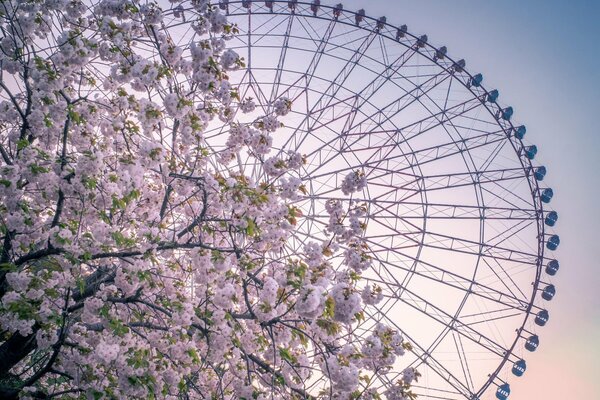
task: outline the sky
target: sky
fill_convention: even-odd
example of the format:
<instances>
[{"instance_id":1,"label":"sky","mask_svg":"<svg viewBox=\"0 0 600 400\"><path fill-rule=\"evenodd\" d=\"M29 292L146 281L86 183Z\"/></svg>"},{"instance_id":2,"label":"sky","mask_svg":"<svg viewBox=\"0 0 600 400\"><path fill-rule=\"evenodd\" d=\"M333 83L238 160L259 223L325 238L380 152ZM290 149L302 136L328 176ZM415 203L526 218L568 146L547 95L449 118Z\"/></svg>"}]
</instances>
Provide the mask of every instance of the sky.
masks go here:
<instances>
[{"instance_id":1,"label":"sky","mask_svg":"<svg viewBox=\"0 0 600 400\"><path fill-rule=\"evenodd\" d=\"M455 59L465 58L470 73L482 72L486 88L499 88L500 102L515 109L514 120L527 125L527 141L538 145L537 163L549 168L545 182L556 192L551 206L560 214L556 228L561 238L561 245L555 253L561 264L561 269L552 281L557 287L557 296L549 305L550 322L538 331L541 343L538 352L527 354L528 369L524 377L511 379L511 400L530 400L595 399L600 398L600 263L600 211L596 204L600 196L600 136L598 118L600 114L600 1L506 0L501 2L456 0L401 1L397 0L344 0L344 10L365 9L367 15L374 17L385 15L388 22L397 25L407 24L412 34L428 34L430 44L447 46L449 55Z\"/></svg>"}]
</instances>

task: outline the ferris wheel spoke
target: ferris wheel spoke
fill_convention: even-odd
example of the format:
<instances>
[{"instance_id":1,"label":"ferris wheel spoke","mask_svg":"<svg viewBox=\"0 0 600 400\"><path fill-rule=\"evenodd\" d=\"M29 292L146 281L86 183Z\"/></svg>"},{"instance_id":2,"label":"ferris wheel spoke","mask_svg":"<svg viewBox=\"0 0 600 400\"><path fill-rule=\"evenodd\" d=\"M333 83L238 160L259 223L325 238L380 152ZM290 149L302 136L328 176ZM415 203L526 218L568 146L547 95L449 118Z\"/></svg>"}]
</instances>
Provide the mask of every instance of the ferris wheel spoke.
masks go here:
<instances>
[{"instance_id":1,"label":"ferris wheel spoke","mask_svg":"<svg viewBox=\"0 0 600 400\"><path fill-rule=\"evenodd\" d=\"M349 132L353 126L355 118L358 113L369 101L395 74L399 73L400 69L417 53L412 49L408 48L393 62L389 64L386 61L384 71L378 74L359 91L358 91L354 97L356 102L352 105L351 111L345 121L342 133Z\"/></svg>"},{"instance_id":2,"label":"ferris wheel spoke","mask_svg":"<svg viewBox=\"0 0 600 400\"><path fill-rule=\"evenodd\" d=\"M369 168L373 169L384 162L389 164L393 161L400 159L407 159L407 165L401 168L397 164L393 166L393 170L407 175L406 170L411 168L460 154L468 149L473 149L478 148L504 140L504 136L500 135L489 135L480 135L465 139L458 143L453 141L448 142L434 146L414 150L400 154L391 154L397 147L390 145L385 145L381 146L373 145L369 148L359 149L353 149L355 153L364 152L368 152L373 153L360 165L364 168ZM317 179L331 173L323 172L319 174L314 173L323 167L325 163L331 162L331 159L318 158L322 164L312 170L306 172L306 179ZM354 170L349 166L338 170L340 172ZM325 148L323 145L320 152L315 152L311 155L319 155Z\"/></svg>"},{"instance_id":3,"label":"ferris wheel spoke","mask_svg":"<svg viewBox=\"0 0 600 400\"><path fill-rule=\"evenodd\" d=\"M396 87L404 92L401 96L386 104L351 128L365 131L367 130L360 129L361 125L369 120L375 120L375 116L383 116L376 121L380 125L391 120L392 118L408 108L418 102L420 97L437 88L442 84L452 79L452 75L445 71L441 71L420 85L416 85L408 90L398 86ZM460 104L451 108L457 108L463 104ZM409 126L414 125L414 123L407 125ZM424 119L430 119L430 116Z\"/></svg>"},{"instance_id":4,"label":"ferris wheel spoke","mask_svg":"<svg viewBox=\"0 0 600 400\"><path fill-rule=\"evenodd\" d=\"M484 323L488 323L492 321L498 321L504 319L511 318L523 315L523 310L519 310L519 312L515 312L514 308L508 308L503 310L496 310L487 312L483 312L478 314L466 315L461 316L463 319L479 317L479 319L472 322L466 322L465 325L471 326L480 324ZM501 313L504 315L492 316L496 313Z\"/></svg>"},{"instance_id":5,"label":"ferris wheel spoke","mask_svg":"<svg viewBox=\"0 0 600 400\"><path fill-rule=\"evenodd\" d=\"M449 142L439 145L407 152L397 155L391 155L389 150L385 152L390 146L383 148L377 148L375 145L373 149L363 150L369 152L374 152L379 157L362 157L363 162L359 165L367 171L367 178L370 178L369 174L373 172L372 164L377 166L384 162L390 165L389 169L398 173L402 173L417 166L421 166L435 162L440 162L442 159L461 154L466 148L475 149L495 143L505 139L500 135L481 135L465 139L458 145L454 142ZM319 157L317 160L313 159L318 166L313 169L305 172L307 173L301 178L305 181L315 181L321 178L331 175L332 171L324 171L319 174L316 173L335 158L330 158L324 159ZM346 162L347 167L335 169L335 174L349 173L357 168ZM403 198L397 200L399 201L406 201L415 195L409 193ZM331 188L328 192L318 192L321 197L335 191L335 188ZM408 161L402 164L392 164L399 159ZM357 149L352 153L359 159L360 151ZM336 156L343 158L345 153L337 153ZM416 178L415 181L420 182L421 178ZM391 188L389 192L394 192L395 188ZM316 155L318 156L322 154L323 150Z\"/></svg>"},{"instance_id":6,"label":"ferris wheel spoke","mask_svg":"<svg viewBox=\"0 0 600 400\"><path fill-rule=\"evenodd\" d=\"M481 220L481 214L473 215L444 215L440 213L437 215L427 215L426 218L433 220L450 220L454 221L467 220ZM501 215L493 216L486 215L485 219L490 221L494 220L513 221L521 222L524 221L531 221L536 220L536 216L505 216ZM387 219L394 220L398 218L409 221L412 220L421 220L425 218L422 214L409 215L403 214L400 216L389 215L377 216L371 214L370 217L381 219ZM315 218L327 218L327 214L315 214ZM480 209L483 213L483 210L487 211L487 208L481 207Z\"/></svg>"},{"instance_id":7,"label":"ferris wheel spoke","mask_svg":"<svg viewBox=\"0 0 600 400\"><path fill-rule=\"evenodd\" d=\"M263 86L259 84L253 72L250 69L248 76L248 84L257 98L260 107L261 107L263 114L268 114L268 110L269 104L268 99L262 88Z\"/></svg>"},{"instance_id":8,"label":"ferris wheel spoke","mask_svg":"<svg viewBox=\"0 0 600 400\"><path fill-rule=\"evenodd\" d=\"M269 97L268 106L270 110L273 103L277 97L278 92L282 76L283 69L285 64L287 51L289 46L289 42L292 28L295 18L295 14L292 13L288 18L288 22L286 30L284 34L284 38L283 43L281 47L281 52L279 58L278 64L273 82L271 93Z\"/></svg>"},{"instance_id":9,"label":"ferris wheel spoke","mask_svg":"<svg viewBox=\"0 0 600 400\"><path fill-rule=\"evenodd\" d=\"M362 41L358 48L343 66L337 75L325 90L320 95L312 105L309 110L304 119L298 126L307 125L306 131L309 132L314 129L314 125L325 112L321 111L315 114L315 110L324 109L333 100L344 83L352 73L367 49L372 43L376 36L375 32L370 32ZM296 142L296 150L303 142L303 138L297 140L296 135L299 129L296 129L287 141L283 144L282 149L286 149L293 140ZM311 126L310 118L313 118L314 121Z\"/></svg>"},{"instance_id":10,"label":"ferris wheel spoke","mask_svg":"<svg viewBox=\"0 0 600 400\"><path fill-rule=\"evenodd\" d=\"M444 124L444 120L437 120L432 124L407 137L402 133L409 127L423 124L433 117L428 117L413 124L391 131L374 131L365 136L364 132L356 133L345 133L342 138L337 137L333 138L308 154L309 158L322 153L325 148L331 148L335 155L351 150L356 153L361 150L354 147L358 142L366 140L363 151L374 153L361 164L368 167L370 163L375 163L376 166L383 162L389 162L404 158L408 160L408 166L400 170L401 171L420 165L420 160L416 159L419 155L424 158L438 160L445 157L460 154L469 149L476 148L505 140L505 134L480 134L458 141L451 141L438 145L396 154L399 145L407 142L435 128ZM311 175L323 168L334 160L320 158L316 168L307 173ZM374 138L370 137L375 133L383 133L388 135L382 144L376 144L369 141L382 137L378 135ZM336 142L346 141L348 137L354 137L354 142L338 150L335 145ZM447 120L461 116L464 109L454 114L446 113ZM466 102L462 105L455 107L459 108L466 105L470 102ZM472 103L472 107L477 106Z\"/></svg>"},{"instance_id":11,"label":"ferris wheel spoke","mask_svg":"<svg viewBox=\"0 0 600 400\"><path fill-rule=\"evenodd\" d=\"M391 276L395 276L393 270L397 269L408 274L413 274L421 277L450 287L464 293L470 293L492 302L515 309L524 310L527 306L527 300L524 295L520 298L511 293L507 293L475 281L454 272L448 267L442 267L401 251L403 247L380 241L388 235L380 236L368 236L363 239L370 246L372 254L376 255L379 263L386 268L391 268L390 272ZM309 231L301 231L301 237L296 239L304 246L307 239L318 240L318 233L309 228ZM393 255L410 262L411 266L404 266L402 262L389 261L381 257ZM313 220L305 222L311 225L321 225L323 229L327 224L323 221ZM367 279L381 284L386 284L385 280L378 281L369 276ZM400 231L394 229L394 235L400 235ZM389 225L384 227L389 230Z\"/></svg>"},{"instance_id":12,"label":"ferris wheel spoke","mask_svg":"<svg viewBox=\"0 0 600 400\"><path fill-rule=\"evenodd\" d=\"M511 191L510 188L506 188L499 185L494 186L496 187L482 187L482 191L488 196L496 201L509 205L510 207L519 208L518 204L522 204L531 205L523 195L515 191ZM492 191L493 188L499 191L498 192ZM541 211L542 210L538 209L538 216ZM530 170L526 172L531 172Z\"/></svg>"},{"instance_id":13,"label":"ferris wheel spoke","mask_svg":"<svg viewBox=\"0 0 600 400\"><path fill-rule=\"evenodd\" d=\"M306 80L299 91L297 86L290 86L281 93L279 97L288 96L293 102L299 99L302 95L306 93L315 75L318 66L327 46L329 45L329 40L331 39L333 31L336 25L335 20L331 20L320 40L317 47L313 53L307 69L301 76ZM291 89L296 89L296 93L291 93Z\"/></svg>"},{"instance_id":14,"label":"ferris wheel spoke","mask_svg":"<svg viewBox=\"0 0 600 400\"><path fill-rule=\"evenodd\" d=\"M502 207L475 206L463 205L452 205L429 203L425 204L421 203L402 204L404 211L394 201L378 200L370 200L365 200L366 204L376 203L379 207L379 211L375 212L371 211L368 217L388 219L400 218L403 220L440 219L451 220L480 220L484 214L486 220L523 221L529 221L538 219L536 211ZM426 216L423 209L426 205Z\"/></svg>"},{"instance_id":15,"label":"ferris wheel spoke","mask_svg":"<svg viewBox=\"0 0 600 400\"><path fill-rule=\"evenodd\" d=\"M508 291L514 296L519 296L515 292L515 290L520 293L521 297L526 299L527 297L516 283L513 278L512 274L505 267L504 264L497 259L493 258L483 258L482 261L487 267L486 271L491 272L487 275L483 275L484 270L479 278L482 281L489 281L489 277L495 280L491 282L499 282Z\"/></svg>"},{"instance_id":16,"label":"ferris wheel spoke","mask_svg":"<svg viewBox=\"0 0 600 400\"><path fill-rule=\"evenodd\" d=\"M465 172L450 174L442 174L417 177L412 181L408 181L404 184L394 189L398 190L422 191L420 190L431 191L444 190L476 185L480 186L488 184L498 184L523 179L523 169L512 168L510 169L487 171ZM369 177L371 182L371 186L382 186L385 184L380 182L387 177L389 169L384 169L379 175L372 175L379 170L371 169ZM413 188L416 183L420 183L418 190Z\"/></svg>"},{"instance_id":17,"label":"ferris wheel spoke","mask_svg":"<svg viewBox=\"0 0 600 400\"><path fill-rule=\"evenodd\" d=\"M497 246L465 239L460 239L447 235L425 231L411 234L407 234L407 236L424 234L432 241L423 243L420 245L440 250L444 250L491 258L499 260L512 261L530 264L535 264L538 257L537 253L531 253L526 251Z\"/></svg>"},{"instance_id":18,"label":"ferris wheel spoke","mask_svg":"<svg viewBox=\"0 0 600 400\"><path fill-rule=\"evenodd\" d=\"M517 207L510 207L488 206L427 202L400 202L393 200L364 198L359 201L368 203L372 208L372 203L376 203L380 208L390 210L396 206L398 216L404 219L442 218L459 219L480 219L482 213L485 209L485 216L486 220L500 219L515 220L528 220L537 218L537 210ZM342 196L325 196L318 194L311 194L310 199L323 202L331 200L336 200L343 201L348 199ZM328 218L327 214L318 214L310 214L316 218ZM307 199L296 200L295 204L300 204ZM422 214L425 207L427 208L427 215Z\"/></svg>"},{"instance_id":19,"label":"ferris wheel spoke","mask_svg":"<svg viewBox=\"0 0 600 400\"><path fill-rule=\"evenodd\" d=\"M483 161L478 169L483 171L487 171L488 169L501 153L503 149L504 149L508 142L509 141L506 141L502 143L498 143L495 148L491 151L485 160Z\"/></svg>"},{"instance_id":20,"label":"ferris wheel spoke","mask_svg":"<svg viewBox=\"0 0 600 400\"><path fill-rule=\"evenodd\" d=\"M437 250L452 252L479 257L483 259L492 259L498 261L508 261L522 264L537 265L538 255L521 250L512 249L488 244L466 239L462 239L447 235L433 232L414 227L415 230L411 232L405 231L396 233L408 244L397 247L405 249L421 246ZM386 236L371 235L370 240L380 240ZM391 227L385 226L389 229Z\"/></svg>"},{"instance_id":21,"label":"ferris wheel spoke","mask_svg":"<svg viewBox=\"0 0 600 400\"><path fill-rule=\"evenodd\" d=\"M407 287L401 287L401 293L392 295L391 298L394 300L399 301L419 311L427 317L435 321L446 328L446 333L450 330L454 331L490 352L495 354L500 357L504 357L505 347L482 333L463 323L454 316L446 312L442 309L416 293Z\"/></svg>"},{"instance_id":22,"label":"ferris wheel spoke","mask_svg":"<svg viewBox=\"0 0 600 400\"><path fill-rule=\"evenodd\" d=\"M455 156L459 156L467 150L472 150L495 144L504 139L501 137L496 137L493 135L486 135L488 136L477 137L466 139L458 143L454 143L447 145L441 145L438 147L417 150L407 154L412 161L409 165L398 169L398 171L403 171L413 166L422 166L433 163L439 162L443 159ZM473 143L472 145L468 145L468 143ZM399 158L399 156L393 158Z\"/></svg>"},{"instance_id":23,"label":"ferris wheel spoke","mask_svg":"<svg viewBox=\"0 0 600 400\"><path fill-rule=\"evenodd\" d=\"M528 303L526 300L517 298L511 293L507 293L483 284L476 282L471 278L465 277L451 271L450 267L444 268L405 253L398 251L395 255L400 256L410 262L412 266L403 266L403 262L390 261L379 259L378 263L381 263L386 269L387 273L394 274L400 272L417 276L424 279L449 287L455 290L463 296L467 294L476 296L486 301L515 310L522 312L527 308ZM368 282L373 282L384 287L389 285L389 281L374 278L366 275L365 280ZM372 254L384 253L380 250L372 249ZM371 241L367 241L372 245L375 244Z\"/></svg>"},{"instance_id":24,"label":"ferris wheel spoke","mask_svg":"<svg viewBox=\"0 0 600 400\"><path fill-rule=\"evenodd\" d=\"M412 352L417 358L420 361L421 365L425 365L441 378L444 382L455 390L462 396L469 396L468 399L472 395L467 386L430 353L426 347L421 345L418 340L400 327L395 320L388 318L385 313L381 313L378 309L376 312L371 312L371 308L365 308L365 314L371 319L377 321L384 319L389 326L397 330L412 344L413 348Z\"/></svg>"},{"instance_id":25,"label":"ferris wheel spoke","mask_svg":"<svg viewBox=\"0 0 600 400\"><path fill-rule=\"evenodd\" d=\"M362 106L365 104L386 84L397 74L400 73L401 68L403 68L410 59L418 53L410 48L408 48L391 63L384 63L385 69L380 73L376 74L374 78L370 81L361 89L356 93L365 101L358 106Z\"/></svg>"},{"instance_id":26,"label":"ferris wheel spoke","mask_svg":"<svg viewBox=\"0 0 600 400\"><path fill-rule=\"evenodd\" d=\"M371 252L376 255L382 254L378 258L384 267L396 268L407 273L421 275L425 278L438 281L443 284L452 286L456 289L469 292L474 290L480 296L497 303L525 309L529 299L521 291L521 296L517 296L506 283L506 279L502 279L498 274L498 270L505 271L500 263L494 267L488 265L508 293L485 284L481 281L475 282L473 278L469 278L452 271L450 266L441 267L431 262L426 261L422 258L410 254L404 251L417 246L412 239L399 238L389 243L385 239L385 235L379 236L372 235L365 238L366 243L371 247ZM407 260L412 266L404 267L400 261L397 265L381 259L387 252L389 256L394 256L393 260ZM489 263L485 257L478 254L469 254L483 259L483 263ZM395 233L399 230L385 225L385 229Z\"/></svg>"},{"instance_id":27,"label":"ferris wheel spoke","mask_svg":"<svg viewBox=\"0 0 600 400\"><path fill-rule=\"evenodd\" d=\"M503 230L496 229L497 233L493 236L486 237L486 241L490 243L496 245L500 245L504 243L511 238L518 237L526 229L532 226L533 222L537 222L537 219L533 219L531 220L523 220L516 222L513 224L507 224L503 225Z\"/></svg>"},{"instance_id":28,"label":"ferris wheel spoke","mask_svg":"<svg viewBox=\"0 0 600 400\"><path fill-rule=\"evenodd\" d=\"M410 341L412 345L420 350L417 354L422 363L426 365L439 375L446 381L453 378L455 385L452 386L456 389L462 388L464 394L471 396L473 391L470 389L469 384L470 377L465 376L465 380L460 379L456 376L456 372L451 372L447 369L443 367L441 362L436 359L436 349L445 339L449 332L456 332L461 337L465 337L487 351L493 354L497 354L493 349L485 347L483 343L485 336L477 336L480 334L474 333L475 337L479 337L479 341L464 332L462 332L454 327L451 328L435 316L432 316L430 312L424 312L422 307L418 301L412 301L399 297L394 299L425 315L429 318L433 318L440 327L444 327L442 331L431 345L426 347L420 344L418 340L404 331L400 330ZM386 321L387 324L398 327L388 316L390 312L380 309L379 312ZM502 351L503 347L496 350ZM429 304L425 304L426 309Z\"/></svg>"},{"instance_id":29,"label":"ferris wheel spoke","mask_svg":"<svg viewBox=\"0 0 600 400\"><path fill-rule=\"evenodd\" d=\"M431 369L447 383L460 393L471 396L471 392L468 387L441 363L436 358L432 353L434 346L423 346L418 339L412 336L398 325L394 319L389 318L390 313L384 311L382 307L367 307L364 312L369 315L371 320L378 321L385 320L386 324L398 330L413 345L413 352L422 363ZM409 303L400 297L392 297L388 296L387 300L406 302L408 306L414 308L418 311L422 312L419 307ZM425 315L431 319L432 315Z\"/></svg>"},{"instance_id":30,"label":"ferris wheel spoke","mask_svg":"<svg viewBox=\"0 0 600 400\"><path fill-rule=\"evenodd\" d=\"M346 131L342 131L342 138L340 142L345 144L347 137L356 136L357 138L353 143L359 140L367 133L372 133L376 132L376 128L370 127L366 129L360 129L365 122L372 121L376 127L380 127L383 123L387 122L394 116L418 100L418 95L414 92L422 91L423 93L434 88L448 77L444 73L440 73L423 84L412 89L399 98L380 110L372 114L367 116L357 124L354 125L350 124L350 128ZM353 121L358 108L354 106L351 111L330 121L323 123L318 126L314 125L319 119L315 118L312 126L304 132L307 133L326 126L332 122L336 121L343 117L347 117L347 121L345 125L348 125L348 121ZM396 131L416 125L421 124L431 119L431 116L401 128L395 127ZM396 105L397 108L391 116L385 116L385 109ZM453 109L458 109L469 103L468 101L453 107ZM428 128L427 130L434 128L443 122L438 119L437 124ZM409 100L400 106L400 102L406 98L407 96ZM454 115L448 118L453 118L465 112L465 110ZM379 115L384 115L384 120L375 118ZM476 107L479 103L475 102L473 107ZM358 128L358 132L353 133L350 131L356 131ZM444 79L435 80L440 77ZM312 152L317 153L319 149ZM334 137L333 142L338 137ZM342 147L339 152L344 150ZM425 85L430 82L429 86ZM363 103L367 102L364 99ZM298 149L299 145L295 147ZM352 146L345 146L349 148ZM302 143L303 139L299 142Z\"/></svg>"},{"instance_id":31,"label":"ferris wheel spoke","mask_svg":"<svg viewBox=\"0 0 600 400\"><path fill-rule=\"evenodd\" d=\"M456 350L456 354L458 355L465 380L468 386L470 391L474 392L475 390L467 358L464 353L464 347L462 344L462 340L461 336L456 334L456 332L452 331L452 335L454 342Z\"/></svg>"},{"instance_id":32,"label":"ferris wheel spoke","mask_svg":"<svg viewBox=\"0 0 600 400\"><path fill-rule=\"evenodd\" d=\"M448 390L441 389L429 387L424 386L417 383L414 383L410 386L415 389L415 394L420 397L426 396L427 399L440 400L451 400L464 399L465 397L461 393ZM453 397L447 397L451 395ZM399 374L396 375L400 376Z\"/></svg>"},{"instance_id":33,"label":"ferris wheel spoke","mask_svg":"<svg viewBox=\"0 0 600 400\"><path fill-rule=\"evenodd\" d=\"M253 67L252 52L256 42L265 37L275 29L277 25L261 35L256 35L252 25L252 19L250 14L248 14L248 29L246 33L246 49L248 57L246 65L246 70L248 79L247 84L252 90L258 100L258 105L261 107L263 114L268 114L270 104L269 99L262 90L263 86L257 80L253 71ZM257 36L257 38L253 40L253 36ZM260 29L260 25L257 29Z\"/></svg>"},{"instance_id":34,"label":"ferris wheel spoke","mask_svg":"<svg viewBox=\"0 0 600 400\"><path fill-rule=\"evenodd\" d=\"M377 130L385 123L390 121L392 117L417 101L416 97L412 97L413 102L409 102L402 107L394 111L394 115L386 116L381 109L368 115L365 114L365 118L356 124L348 125L347 129L342 130L341 135L359 137L366 134L381 133L399 131L408 131L412 134L415 130L419 135L461 116L481 105L478 99L469 99L439 112L399 127L390 122L394 126L394 130ZM312 132L325 127L345 117L349 120L353 120L356 114L360 108L358 106L366 104L368 99L357 94L341 100L337 102L328 104L328 107L345 103L349 100L354 99L358 100L360 97L361 103L357 103L351 104L350 112L338 113L336 118L323 122L319 125L312 126ZM368 126L363 129L358 129L368 122L375 123L375 127ZM412 139L417 136L407 138L407 140ZM402 97L412 94L409 92ZM315 121L320 120L315 117ZM377 118L381 116L385 118Z\"/></svg>"},{"instance_id":35,"label":"ferris wheel spoke","mask_svg":"<svg viewBox=\"0 0 600 400\"><path fill-rule=\"evenodd\" d=\"M414 166L421 166L435 162L439 162L443 160L454 156L458 156L462 157L465 153L486 148L501 142L506 139L503 134L490 133L488 134L478 135L451 141L432 147L417 149L399 156L393 156L394 160L403 156L409 160L408 165L399 170L403 171ZM474 169L464 173L465 176L472 176L486 172ZM472 179L470 183L476 183Z\"/></svg>"},{"instance_id":36,"label":"ferris wheel spoke","mask_svg":"<svg viewBox=\"0 0 600 400\"><path fill-rule=\"evenodd\" d=\"M390 226L387 222L375 226L375 230L383 232L382 234L374 235L369 236L366 240L372 246L371 250L375 253L383 253L388 252L392 255L396 254L406 259L407 258L415 262L420 262L427 266L436 268L442 275L434 277L444 282L445 279L451 283L463 283L462 289L471 290L468 286L474 284L483 287L483 295L489 295L490 289L493 295L500 295L500 301L504 292L490 287L482 283L473 283L471 279L452 273L449 268L440 268L430 263L425 263L423 259L418 258L401 251L403 249L408 250L422 245L417 239L422 235L417 228L414 233L414 239L411 234L405 234L391 242L385 238L385 234L394 234L401 235L400 229L395 226ZM506 284L505 281L511 281L510 275L505 271L503 266L500 264L495 266L488 265L495 275L503 284L506 289L511 291L512 296L507 296L519 301L522 307L524 301L529 301L523 292L518 298ZM485 264L488 258L493 258L497 263L498 259L497 256L486 254L483 250L481 254L473 251L460 250L461 253L481 258ZM445 247L432 244L426 244L423 246L433 248L446 252L455 250L449 250ZM488 276L483 276L484 271L480 270L478 274L482 282L488 282ZM514 262L521 266L520 270L526 270L519 260ZM498 271L504 271L506 276L501 278L498 274ZM389 250L385 247L381 247L383 244L391 246L393 250ZM428 273L434 273L434 271L425 271ZM513 260L502 260L507 262ZM404 233L409 229L405 228ZM513 282L516 288L519 287ZM448 272L449 276L445 276Z\"/></svg>"}]
</instances>

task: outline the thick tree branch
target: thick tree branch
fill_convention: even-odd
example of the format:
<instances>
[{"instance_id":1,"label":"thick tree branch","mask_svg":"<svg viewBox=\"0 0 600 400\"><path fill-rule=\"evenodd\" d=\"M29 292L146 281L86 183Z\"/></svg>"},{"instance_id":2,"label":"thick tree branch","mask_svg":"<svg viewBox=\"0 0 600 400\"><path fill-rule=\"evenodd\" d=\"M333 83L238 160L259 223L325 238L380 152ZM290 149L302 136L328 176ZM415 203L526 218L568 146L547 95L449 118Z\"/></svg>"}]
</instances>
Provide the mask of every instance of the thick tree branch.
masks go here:
<instances>
[{"instance_id":1,"label":"thick tree branch","mask_svg":"<svg viewBox=\"0 0 600 400\"><path fill-rule=\"evenodd\" d=\"M71 118L69 113L64 125L62 137L62 151L60 159L61 171L62 172L67 162L66 158L67 148L67 143L68 133L70 126ZM63 208L64 201L65 197L63 192L59 185L58 199L54 216L50 227L55 227L59 223Z\"/></svg>"}]
</instances>

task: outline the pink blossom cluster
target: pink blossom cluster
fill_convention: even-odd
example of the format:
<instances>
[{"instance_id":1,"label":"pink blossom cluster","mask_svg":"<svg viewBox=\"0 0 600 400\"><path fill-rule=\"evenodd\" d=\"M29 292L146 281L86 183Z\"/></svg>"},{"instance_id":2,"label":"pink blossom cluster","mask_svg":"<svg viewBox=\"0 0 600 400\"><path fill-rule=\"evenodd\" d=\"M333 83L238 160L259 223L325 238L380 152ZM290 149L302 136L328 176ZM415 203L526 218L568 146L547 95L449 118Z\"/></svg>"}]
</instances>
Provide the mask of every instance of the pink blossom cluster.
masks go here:
<instances>
[{"instance_id":1,"label":"pink blossom cluster","mask_svg":"<svg viewBox=\"0 0 600 400\"><path fill-rule=\"evenodd\" d=\"M355 171L346 175L342 182L341 189L344 195L349 195L353 193L361 191L367 186L367 181L366 176L363 172Z\"/></svg>"}]
</instances>

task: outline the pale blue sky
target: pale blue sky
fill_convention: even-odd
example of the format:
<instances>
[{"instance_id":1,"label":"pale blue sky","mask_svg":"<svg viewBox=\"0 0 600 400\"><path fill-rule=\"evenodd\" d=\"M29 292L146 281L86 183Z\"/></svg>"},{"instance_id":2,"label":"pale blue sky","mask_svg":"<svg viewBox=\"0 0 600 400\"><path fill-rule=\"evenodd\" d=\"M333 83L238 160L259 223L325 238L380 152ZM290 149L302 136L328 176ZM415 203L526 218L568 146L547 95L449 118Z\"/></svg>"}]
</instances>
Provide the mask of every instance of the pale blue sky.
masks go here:
<instances>
[{"instance_id":1,"label":"pale blue sky","mask_svg":"<svg viewBox=\"0 0 600 400\"><path fill-rule=\"evenodd\" d=\"M558 231L561 237L561 246L556 253L561 263L561 269L553 281L559 293L550 305L550 323L539 331L541 341L540 350L528 356L528 370L523 378L511 380L511 400L600 399L600 271L600 210L597 205L600 194L600 123L600 1L531 1L505 0L500 2L456 0L401 1L395 0L344 0L344 9L351 10L365 8L367 15L374 17L385 15L390 24L407 24L411 33L428 35L430 44L447 46L450 56L456 59L464 58L471 73L483 72L485 88L499 88L501 103L515 107L515 120L527 126L527 139L538 146L539 152L536 161L548 167L547 183L556 190L552 205L559 213Z\"/></svg>"}]
</instances>

